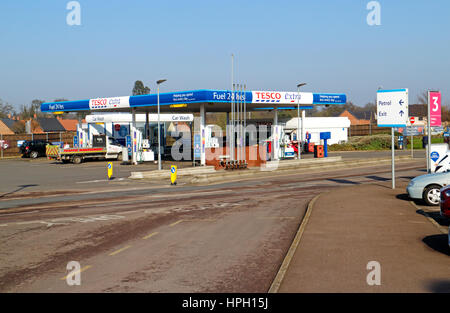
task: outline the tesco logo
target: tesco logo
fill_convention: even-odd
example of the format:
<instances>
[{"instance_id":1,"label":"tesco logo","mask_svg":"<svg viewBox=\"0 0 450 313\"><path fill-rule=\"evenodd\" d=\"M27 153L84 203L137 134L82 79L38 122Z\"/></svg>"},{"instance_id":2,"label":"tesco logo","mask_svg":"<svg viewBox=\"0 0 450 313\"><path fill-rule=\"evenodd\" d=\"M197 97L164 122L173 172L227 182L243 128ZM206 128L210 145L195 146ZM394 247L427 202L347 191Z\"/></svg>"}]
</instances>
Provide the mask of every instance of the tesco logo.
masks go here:
<instances>
[{"instance_id":1,"label":"tesco logo","mask_svg":"<svg viewBox=\"0 0 450 313\"><path fill-rule=\"evenodd\" d=\"M255 92L257 98L263 100L280 100L281 98L281 93L277 92Z\"/></svg>"},{"instance_id":2,"label":"tesco logo","mask_svg":"<svg viewBox=\"0 0 450 313\"><path fill-rule=\"evenodd\" d=\"M107 99L105 98L101 99L94 99L90 100L93 102L91 104L95 106L102 105L106 105L107 103Z\"/></svg>"}]
</instances>

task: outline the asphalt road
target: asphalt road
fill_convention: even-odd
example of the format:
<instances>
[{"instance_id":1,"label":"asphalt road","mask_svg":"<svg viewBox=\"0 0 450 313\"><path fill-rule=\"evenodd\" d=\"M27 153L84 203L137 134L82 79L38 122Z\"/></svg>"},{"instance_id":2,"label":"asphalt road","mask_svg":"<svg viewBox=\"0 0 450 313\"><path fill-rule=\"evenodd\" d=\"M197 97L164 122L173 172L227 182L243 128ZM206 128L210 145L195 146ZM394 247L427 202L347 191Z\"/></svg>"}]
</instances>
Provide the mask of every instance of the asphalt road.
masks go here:
<instances>
[{"instance_id":1,"label":"asphalt road","mask_svg":"<svg viewBox=\"0 0 450 313\"><path fill-rule=\"evenodd\" d=\"M200 186L153 187L141 185L141 189L135 187L135 182L121 181L121 189L135 188L131 191L118 191L115 185L105 189L102 198L89 199L90 194L85 191L63 198L33 195L31 202L11 205L11 199L0 199L0 204L4 205L0 212L0 291L5 292L266 292L270 286L304 215L307 203L317 194L336 187L357 184L371 184L390 180L390 166L376 166L307 171L302 170L280 175L272 173L265 176L231 182ZM412 177L422 174L423 160L397 163L398 180L408 181ZM81 286L70 286L66 283L67 265L71 261L79 261L81 269ZM13 201L28 201L31 199L17 199Z\"/></svg>"}]
</instances>

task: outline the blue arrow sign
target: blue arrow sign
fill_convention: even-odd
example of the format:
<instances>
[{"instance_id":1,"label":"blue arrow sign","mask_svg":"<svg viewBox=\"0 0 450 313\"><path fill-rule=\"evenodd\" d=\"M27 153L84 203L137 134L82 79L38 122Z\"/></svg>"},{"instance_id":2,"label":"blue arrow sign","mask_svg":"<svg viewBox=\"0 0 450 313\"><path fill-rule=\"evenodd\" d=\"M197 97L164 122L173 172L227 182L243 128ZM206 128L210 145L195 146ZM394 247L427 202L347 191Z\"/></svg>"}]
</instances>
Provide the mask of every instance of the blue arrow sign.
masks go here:
<instances>
[{"instance_id":1,"label":"blue arrow sign","mask_svg":"<svg viewBox=\"0 0 450 313\"><path fill-rule=\"evenodd\" d=\"M401 116L405 113L401 110L399 113Z\"/></svg>"},{"instance_id":2,"label":"blue arrow sign","mask_svg":"<svg viewBox=\"0 0 450 313\"><path fill-rule=\"evenodd\" d=\"M401 106L404 102L402 98L399 102L399 103Z\"/></svg>"}]
</instances>

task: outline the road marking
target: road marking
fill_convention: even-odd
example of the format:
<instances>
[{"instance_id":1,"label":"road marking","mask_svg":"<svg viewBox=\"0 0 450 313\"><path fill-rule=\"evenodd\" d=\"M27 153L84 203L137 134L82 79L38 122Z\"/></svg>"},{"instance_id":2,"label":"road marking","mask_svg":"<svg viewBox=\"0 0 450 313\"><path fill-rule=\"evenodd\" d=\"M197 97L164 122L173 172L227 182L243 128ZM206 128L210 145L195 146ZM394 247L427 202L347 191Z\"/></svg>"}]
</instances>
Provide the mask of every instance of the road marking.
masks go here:
<instances>
[{"instance_id":1,"label":"road marking","mask_svg":"<svg viewBox=\"0 0 450 313\"><path fill-rule=\"evenodd\" d=\"M109 181L122 181L126 179L127 178L115 178L117 179L109 180L104 180L106 179L100 180L96 180L86 181L76 182L77 184L90 183L106 182Z\"/></svg>"},{"instance_id":2,"label":"road marking","mask_svg":"<svg viewBox=\"0 0 450 313\"><path fill-rule=\"evenodd\" d=\"M39 212L39 210L35 210L33 211L20 212L16 213L6 213L1 215L1 216L5 216L18 215L29 214Z\"/></svg>"},{"instance_id":3,"label":"road marking","mask_svg":"<svg viewBox=\"0 0 450 313\"><path fill-rule=\"evenodd\" d=\"M150 238L155 235L159 233L160 232L154 232L142 238L143 239L145 240L146 239Z\"/></svg>"},{"instance_id":4,"label":"road marking","mask_svg":"<svg viewBox=\"0 0 450 313\"><path fill-rule=\"evenodd\" d=\"M69 275L72 276L80 273L92 267L93 266L88 265L84 267L77 271L73 272L72 272L69 274L61 278L61 280L66 280Z\"/></svg>"},{"instance_id":5,"label":"road marking","mask_svg":"<svg viewBox=\"0 0 450 313\"><path fill-rule=\"evenodd\" d=\"M257 219L294 219L298 217L284 216L267 216L265 217L257 217Z\"/></svg>"},{"instance_id":6,"label":"road marking","mask_svg":"<svg viewBox=\"0 0 450 313\"><path fill-rule=\"evenodd\" d=\"M185 220L180 220L178 221L173 223L168 226L172 227L184 221Z\"/></svg>"},{"instance_id":7,"label":"road marking","mask_svg":"<svg viewBox=\"0 0 450 313\"><path fill-rule=\"evenodd\" d=\"M219 194L226 193L232 190L217 190L219 191L204 192L179 194L173 194L167 193L159 195L137 196L133 197L133 200L137 201L141 200L157 198L167 198L173 200L184 199L198 196L214 194ZM42 209L47 207L49 203L43 203L37 206L26 206L21 208L17 208L5 209L0 211L0 216L8 212L20 211L34 209ZM121 189L106 191L102 191L80 192L78 195L105 193L111 193L124 191L145 190L159 188L161 187L150 188L133 188L121 190ZM119 203L128 202L132 201L131 197L126 199L120 199L106 200L102 201L104 205L114 203ZM64 204L60 203L56 203L54 209L61 209L65 207L70 207L76 205L78 201L74 200L73 203ZM95 200L87 201L81 207L86 207L92 205L98 205L98 199Z\"/></svg>"},{"instance_id":8,"label":"road marking","mask_svg":"<svg viewBox=\"0 0 450 313\"><path fill-rule=\"evenodd\" d=\"M132 248L132 245L128 245L109 254L109 256L113 256L121 252L130 248L131 246Z\"/></svg>"},{"instance_id":9,"label":"road marking","mask_svg":"<svg viewBox=\"0 0 450 313\"><path fill-rule=\"evenodd\" d=\"M208 222L215 221L218 219L210 218L206 218L204 219L193 219L185 220L183 221L199 222Z\"/></svg>"}]
</instances>

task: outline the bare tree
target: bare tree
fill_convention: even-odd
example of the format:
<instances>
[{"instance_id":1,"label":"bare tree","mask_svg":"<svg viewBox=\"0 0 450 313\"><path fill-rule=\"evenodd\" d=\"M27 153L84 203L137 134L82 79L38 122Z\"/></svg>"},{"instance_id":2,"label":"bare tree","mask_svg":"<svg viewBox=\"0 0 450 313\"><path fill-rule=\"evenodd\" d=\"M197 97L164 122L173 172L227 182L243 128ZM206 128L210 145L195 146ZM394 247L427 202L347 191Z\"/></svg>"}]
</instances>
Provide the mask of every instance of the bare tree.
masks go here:
<instances>
[{"instance_id":1,"label":"bare tree","mask_svg":"<svg viewBox=\"0 0 450 313\"><path fill-rule=\"evenodd\" d=\"M6 118L9 114L13 114L15 113L13 107L9 103L5 102L1 99L0 100L0 118Z\"/></svg>"}]
</instances>

